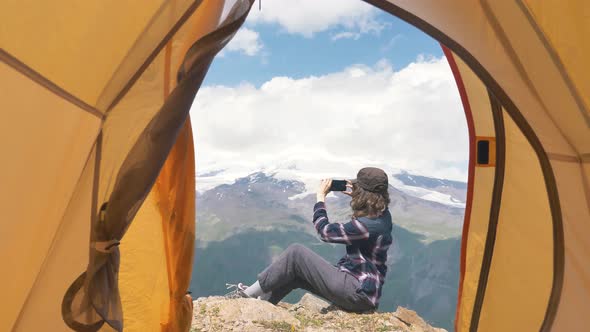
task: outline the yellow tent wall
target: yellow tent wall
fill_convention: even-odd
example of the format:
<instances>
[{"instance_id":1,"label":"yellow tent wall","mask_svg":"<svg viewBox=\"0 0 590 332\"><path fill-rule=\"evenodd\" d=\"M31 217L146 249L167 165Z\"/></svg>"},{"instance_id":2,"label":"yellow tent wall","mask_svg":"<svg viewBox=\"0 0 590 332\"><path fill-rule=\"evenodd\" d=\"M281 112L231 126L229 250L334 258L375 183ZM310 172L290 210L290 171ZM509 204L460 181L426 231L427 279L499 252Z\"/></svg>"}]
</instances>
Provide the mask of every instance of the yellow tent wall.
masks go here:
<instances>
[{"instance_id":1,"label":"yellow tent wall","mask_svg":"<svg viewBox=\"0 0 590 332\"><path fill-rule=\"evenodd\" d=\"M482 0L426 1L368 0L366 1L413 24L438 40L451 50L458 64L457 74L463 78L468 101L471 105L476 132L481 120L491 109L486 104L490 98L497 101L495 123L500 125L490 135L496 138L495 156L504 160L494 166L493 184L483 168L473 164L472 199L467 205L472 211L467 217L463 245L463 268L457 320L457 331L496 331L503 330L584 331L583 313L590 311L590 269L583 262L587 259L590 246L590 189L588 172L590 159L590 125L588 75L590 71L586 59L590 54L589 44L586 39L590 26L590 5L585 1L498 1ZM481 134L477 133L471 137L473 145Z\"/></svg>"},{"instance_id":2,"label":"yellow tent wall","mask_svg":"<svg viewBox=\"0 0 590 332\"><path fill-rule=\"evenodd\" d=\"M0 306L0 331L69 330L64 320L77 330L115 327L120 330L124 314L127 331L185 331L190 320L187 300L184 296L190 278L194 236L194 161L190 122L174 113L185 114L214 54L228 42L243 21L252 1L237 1L223 23L219 23L224 2L216 0L173 0L132 2L108 1L69 2L4 1L0 5L0 86L2 148L7 157L0 167L2 221L0 232L0 250L7 272L0 275L0 289L5 299ZM131 202L125 194L134 192L136 196ZM176 142L169 155L168 142ZM154 174L152 178L140 178L146 174ZM161 161L149 161L152 155ZM160 149L154 156L153 147Z\"/></svg>"}]
</instances>

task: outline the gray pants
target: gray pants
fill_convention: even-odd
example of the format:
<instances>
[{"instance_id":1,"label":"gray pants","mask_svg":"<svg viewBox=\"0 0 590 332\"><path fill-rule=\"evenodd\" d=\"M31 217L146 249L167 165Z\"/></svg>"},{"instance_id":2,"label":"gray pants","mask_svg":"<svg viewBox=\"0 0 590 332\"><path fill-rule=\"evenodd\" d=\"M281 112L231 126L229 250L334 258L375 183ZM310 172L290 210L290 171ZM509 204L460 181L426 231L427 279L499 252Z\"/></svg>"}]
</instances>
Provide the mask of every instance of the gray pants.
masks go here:
<instances>
[{"instance_id":1,"label":"gray pants","mask_svg":"<svg viewBox=\"0 0 590 332\"><path fill-rule=\"evenodd\" d=\"M342 308L349 311L361 312L374 309L372 304L364 293L356 291L360 286L359 281L353 276L346 272L340 271L338 267L331 264L320 256L304 246L299 244L292 244L274 262L258 275L259 284L265 293L271 292L269 302L276 304L290 292L295 289L301 288L320 296Z\"/></svg>"}]
</instances>

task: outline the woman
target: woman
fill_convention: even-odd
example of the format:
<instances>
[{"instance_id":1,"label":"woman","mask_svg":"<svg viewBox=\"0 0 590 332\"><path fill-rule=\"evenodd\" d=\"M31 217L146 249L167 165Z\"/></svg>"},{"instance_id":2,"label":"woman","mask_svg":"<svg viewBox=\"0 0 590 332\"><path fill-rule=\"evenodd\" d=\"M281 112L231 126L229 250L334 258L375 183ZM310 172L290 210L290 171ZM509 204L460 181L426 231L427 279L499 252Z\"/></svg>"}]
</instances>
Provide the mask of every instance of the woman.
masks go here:
<instances>
[{"instance_id":1,"label":"woman","mask_svg":"<svg viewBox=\"0 0 590 332\"><path fill-rule=\"evenodd\" d=\"M324 198L330 190L331 180L322 180L317 193L317 201L313 210L313 223L322 241L346 244L346 255L334 266L309 249L299 244L290 245L274 262L258 275L257 281L248 287L238 283L236 290L227 296L232 297L247 297L260 298L276 304L290 292L295 289L302 288L326 299L348 311L360 312L377 309L387 269L386 265L387 251L392 242L392 223L388 205L390 201L388 191L388 177L383 170L371 167L360 169L355 180L348 181L347 187L353 191L344 193L352 197L350 204L353 214L350 221L342 224L329 222Z\"/></svg>"}]
</instances>

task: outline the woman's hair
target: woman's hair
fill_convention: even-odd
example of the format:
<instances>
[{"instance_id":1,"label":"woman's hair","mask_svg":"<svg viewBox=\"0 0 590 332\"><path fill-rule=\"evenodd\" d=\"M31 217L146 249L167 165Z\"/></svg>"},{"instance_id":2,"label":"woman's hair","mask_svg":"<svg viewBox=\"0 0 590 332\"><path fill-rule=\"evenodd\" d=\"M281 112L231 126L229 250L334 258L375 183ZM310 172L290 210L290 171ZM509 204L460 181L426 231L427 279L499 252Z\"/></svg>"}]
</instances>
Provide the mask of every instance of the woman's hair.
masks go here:
<instances>
[{"instance_id":1,"label":"woman's hair","mask_svg":"<svg viewBox=\"0 0 590 332\"><path fill-rule=\"evenodd\" d=\"M350 203L354 216L359 217L369 216L374 217L381 215L381 212L389 205L390 201L389 194L386 187L385 191L377 192L373 192L363 189L358 184L353 184L352 193L351 192L352 199Z\"/></svg>"}]
</instances>

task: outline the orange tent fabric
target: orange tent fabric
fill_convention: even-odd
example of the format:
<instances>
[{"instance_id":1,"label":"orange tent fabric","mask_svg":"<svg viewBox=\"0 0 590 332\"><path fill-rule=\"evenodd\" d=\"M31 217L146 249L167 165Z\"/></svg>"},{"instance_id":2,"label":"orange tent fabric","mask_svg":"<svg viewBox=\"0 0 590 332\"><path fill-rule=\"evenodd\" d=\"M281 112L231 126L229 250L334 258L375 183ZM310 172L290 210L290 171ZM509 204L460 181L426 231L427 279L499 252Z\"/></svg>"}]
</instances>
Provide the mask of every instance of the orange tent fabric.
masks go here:
<instances>
[{"instance_id":1,"label":"orange tent fabric","mask_svg":"<svg viewBox=\"0 0 590 332\"><path fill-rule=\"evenodd\" d=\"M187 114L193 99L214 56L230 40L244 20L253 2L244 0L235 2L225 19L220 21L224 2L215 0L172 0L122 3L118 1L89 1L72 6L68 1L39 3L9 1L0 3L0 17L4 23L0 33L1 107L6 118L0 122L3 135L3 149L12 159L0 166L3 188L0 194L5 218L0 230L2 258L12 273L0 276L0 289L8 300L1 305L0 330L27 331L42 329L54 331L77 330L185 330L190 320L185 292L190 278L194 236L194 164L192 140Z\"/></svg>"}]
</instances>

